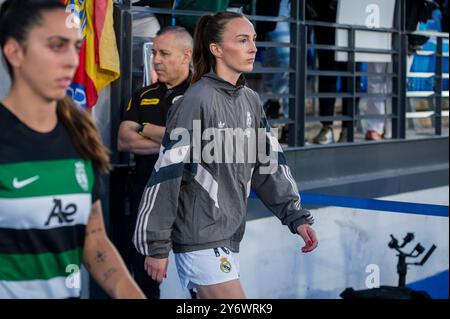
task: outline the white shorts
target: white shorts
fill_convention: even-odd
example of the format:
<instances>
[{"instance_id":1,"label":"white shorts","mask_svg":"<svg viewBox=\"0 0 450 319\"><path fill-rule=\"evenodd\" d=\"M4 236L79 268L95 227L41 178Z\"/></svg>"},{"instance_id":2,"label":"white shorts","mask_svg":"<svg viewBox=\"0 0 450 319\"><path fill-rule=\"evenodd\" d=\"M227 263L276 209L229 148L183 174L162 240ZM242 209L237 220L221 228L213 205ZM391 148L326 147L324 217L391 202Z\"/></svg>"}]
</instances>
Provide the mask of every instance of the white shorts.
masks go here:
<instances>
[{"instance_id":1,"label":"white shorts","mask_svg":"<svg viewBox=\"0 0 450 319\"><path fill-rule=\"evenodd\" d=\"M237 279L239 278L239 264L238 255L223 247L220 247L184 253L174 253L178 273L182 286L188 289L194 288L198 285L211 285L225 282Z\"/></svg>"}]
</instances>

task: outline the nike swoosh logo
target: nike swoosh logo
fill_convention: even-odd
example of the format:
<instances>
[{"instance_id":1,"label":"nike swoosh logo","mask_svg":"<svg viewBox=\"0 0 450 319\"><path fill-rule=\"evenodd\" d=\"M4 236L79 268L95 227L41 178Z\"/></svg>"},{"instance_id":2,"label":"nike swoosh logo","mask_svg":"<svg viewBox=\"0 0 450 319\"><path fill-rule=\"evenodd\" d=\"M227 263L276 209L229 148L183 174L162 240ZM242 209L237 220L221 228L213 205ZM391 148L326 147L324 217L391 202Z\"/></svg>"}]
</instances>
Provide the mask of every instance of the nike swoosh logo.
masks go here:
<instances>
[{"instance_id":1,"label":"nike swoosh logo","mask_svg":"<svg viewBox=\"0 0 450 319\"><path fill-rule=\"evenodd\" d=\"M18 178L14 178L12 183L14 188L19 189L24 187L34 182L39 179L39 176L35 176L21 181L18 180Z\"/></svg>"}]
</instances>

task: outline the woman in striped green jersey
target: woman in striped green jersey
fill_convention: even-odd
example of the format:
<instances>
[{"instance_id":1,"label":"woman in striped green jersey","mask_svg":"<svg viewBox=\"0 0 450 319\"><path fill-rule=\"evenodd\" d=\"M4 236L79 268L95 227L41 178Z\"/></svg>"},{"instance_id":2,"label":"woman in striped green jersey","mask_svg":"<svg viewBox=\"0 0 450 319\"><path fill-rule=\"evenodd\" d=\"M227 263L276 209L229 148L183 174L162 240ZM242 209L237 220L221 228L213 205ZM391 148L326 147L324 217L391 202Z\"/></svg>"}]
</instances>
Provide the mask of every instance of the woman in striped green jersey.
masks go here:
<instances>
[{"instance_id":1,"label":"woman in striped green jersey","mask_svg":"<svg viewBox=\"0 0 450 319\"><path fill-rule=\"evenodd\" d=\"M85 112L75 107L66 96L66 91L71 82L79 62L79 51L82 45L81 33L65 6L56 0L6 0L0 10L0 44L12 81L11 89L0 105L0 213L0 298L79 298L81 294L80 268L82 263L104 290L113 298L144 298L143 294L131 277L118 253L106 235L99 196L98 175L110 171L109 156L92 121Z\"/></svg>"}]
</instances>

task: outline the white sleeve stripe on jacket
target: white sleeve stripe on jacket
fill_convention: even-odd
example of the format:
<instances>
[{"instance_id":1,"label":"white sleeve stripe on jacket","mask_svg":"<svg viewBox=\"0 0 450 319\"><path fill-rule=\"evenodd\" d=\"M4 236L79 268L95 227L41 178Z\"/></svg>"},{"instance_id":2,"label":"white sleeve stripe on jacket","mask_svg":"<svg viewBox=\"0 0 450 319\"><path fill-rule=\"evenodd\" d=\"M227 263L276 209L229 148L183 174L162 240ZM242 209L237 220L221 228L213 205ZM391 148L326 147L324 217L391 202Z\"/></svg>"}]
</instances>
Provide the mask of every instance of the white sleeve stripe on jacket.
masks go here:
<instances>
[{"instance_id":1,"label":"white sleeve stripe on jacket","mask_svg":"<svg viewBox=\"0 0 450 319\"><path fill-rule=\"evenodd\" d=\"M147 208L150 203L150 199L155 190L155 186L150 187L146 188L141 201L142 205L139 210L138 217L136 225L134 237L135 245L138 250L141 254L145 254L145 244L142 239L145 232L145 228L143 224L143 220L145 216L149 214L149 212L147 212Z\"/></svg>"},{"instance_id":2,"label":"white sleeve stripe on jacket","mask_svg":"<svg viewBox=\"0 0 450 319\"><path fill-rule=\"evenodd\" d=\"M149 254L148 245L146 245L147 241L147 233L146 228L147 230L148 219L150 215L154 205L160 186L159 182L158 184L153 186L154 187L151 188L156 187L155 191L151 196L151 204L148 212L146 212L146 214L143 226L143 240L142 242L145 248L145 255L148 256Z\"/></svg>"},{"instance_id":3,"label":"white sleeve stripe on jacket","mask_svg":"<svg viewBox=\"0 0 450 319\"><path fill-rule=\"evenodd\" d=\"M136 224L134 237L135 245L139 252L143 254L145 252L144 251L141 240L142 236L139 236L140 233L142 233L142 221L144 213L143 214L146 205L147 205L150 194L154 191L154 187L147 187L144 192L143 197L142 195L141 202L142 206L139 207L137 223Z\"/></svg>"},{"instance_id":4,"label":"white sleeve stripe on jacket","mask_svg":"<svg viewBox=\"0 0 450 319\"><path fill-rule=\"evenodd\" d=\"M290 169L290 167L286 166L286 171L292 182L294 187L294 190L299 197L299 192L296 181L295 180L292 175L292 173Z\"/></svg>"},{"instance_id":5,"label":"white sleeve stripe on jacket","mask_svg":"<svg viewBox=\"0 0 450 319\"><path fill-rule=\"evenodd\" d=\"M295 207L299 210L301 210L302 209L301 204L301 198L299 193L298 188L292 176L290 169L287 165L280 165L285 176L289 181L298 197L298 201L295 202ZM306 220L310 223L314 223L314 219L311 213L307 214L309 215L305 215Z\"/></svg>"},{"instance_id":6,"label":"white sleeve stripe on jacket","mask_svg":"<svg viewBox=\"0 0 450 319\"><path fill-rule=\"evenodd\" d=\"M285 165L280 165L281 169L282 169L283 173L288 181L289 181L292 187L294 192L296 193L298 197L298 201L300 202L300 198L299 196L298 189L295 184L295 180L294 182L288 171L289 169L289 167Z\"/></svg>"},{"instance_id":7,"label":"white sleeve stripe on jacket","mask_svg":"<svg viewBox=\"0 0 450 319\"><path fill-rule=\"evenodd\" d=\"M184 161L185 158L190 149L190 145L184 145L186 146L181 146L176 148L170 149L166 149L164 153L162 155L160 154L159 158L154 168L157 173L161 168L169 166L174 164L178 164Z\"/></svg>"},{"instance_id":8,"label":"white sleeve stripe on jacket","mask_svg":"<svg viewBox=\"0 0 450 319\"><path fill-rule=\"evenodd\" d=\"M195 175L195 179L206 191L214 202L216 207L219 208L218 199L218 183L215 181L213 177L202 165L198 165L197 168L197 174Z\"/></svg>"}]
</instances>

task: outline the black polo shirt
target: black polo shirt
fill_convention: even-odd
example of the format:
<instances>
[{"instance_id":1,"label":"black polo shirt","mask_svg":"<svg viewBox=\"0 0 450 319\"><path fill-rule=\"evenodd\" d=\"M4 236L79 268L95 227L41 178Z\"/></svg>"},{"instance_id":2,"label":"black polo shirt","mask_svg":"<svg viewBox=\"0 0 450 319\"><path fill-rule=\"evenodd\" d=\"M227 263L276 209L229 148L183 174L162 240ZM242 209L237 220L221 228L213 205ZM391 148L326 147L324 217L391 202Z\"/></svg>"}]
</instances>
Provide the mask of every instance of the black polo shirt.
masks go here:
<instances>
[{"instance_id":1,"label":"black polo shirt","mask_svg":"<svg viewBox=\"0 0 450 319\"><path fill-rule=\"evenodd\" d=\"M182 96L189 86L190 81L190 77L177 86L168 90L164 83L157 82L149 86L143 87L137 90L133 95L124 114L123 121L133 121L141 124L148 123L160 126L166 126L166 122L168 110L177 99ZM139 183L146 183L150 176L154 166L158 158L158 154L152 155L135 155L136 169Z\"/></svg>"}]
</instances>

